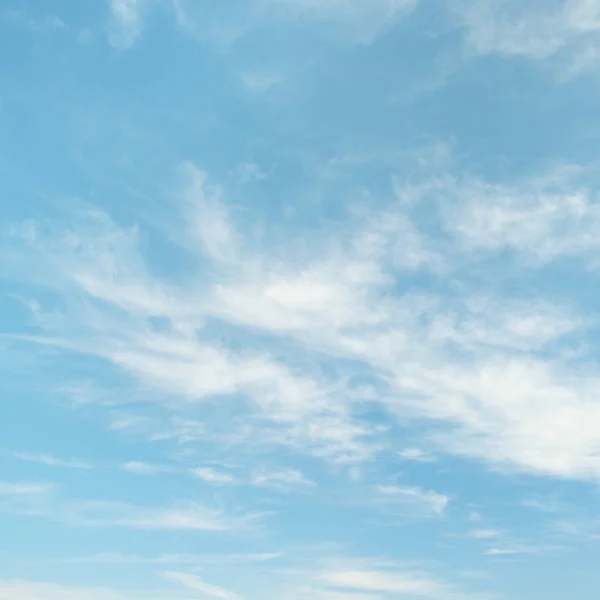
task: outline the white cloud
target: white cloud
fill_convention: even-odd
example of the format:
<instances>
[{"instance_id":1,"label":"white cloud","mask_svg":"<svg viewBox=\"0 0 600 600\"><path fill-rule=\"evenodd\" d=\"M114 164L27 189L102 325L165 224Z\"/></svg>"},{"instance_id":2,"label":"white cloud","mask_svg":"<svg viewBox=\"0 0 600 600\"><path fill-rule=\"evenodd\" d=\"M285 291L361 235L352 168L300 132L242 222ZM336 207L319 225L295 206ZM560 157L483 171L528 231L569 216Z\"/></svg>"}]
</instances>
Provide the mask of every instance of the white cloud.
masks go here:
<instances>
[{"instance_id":1,"label":"white cloud","mask_svg":"<svg viewBox=\"0 0 600 600\"><path fill-rule=\"evenodd\" d=\"M92 587L80 587L54 583L48 583L20 580L0 580L0 599L5 600L125 600L167 600L167 596L161 596L151 592L138 594L106 588ZM168 600L175 600L182 597L169 594Z\"/></svg>"},{"instance_id":2,"label":"white cloud","mask_svg":"<svg viewBox=\"0 0 600 600\"><path fill-rule=\"evenodd\" d=\"M493 529L475 529L477 530L472 530L468 532L469 537L476 539L480 539L484 540L491 539L499 537L502 533L501 531Z\"/></svg>"},{"instance_id":3,"label":"white cloud","mask_svg":"<svg viewBox=\"0 0 600 600\"><path fill-rule=\"evenodd\" d=\"M282 76L275 71L262 69L253 68L243 70L240 74L240 81L247 90L254 93L264 93L272 89L282 82ZM246 173L246 168L238 169L238 177L243 183L244 180L253 181L259 181L268 176L259 169L258 173L254 174L254 168L252 168L250 173ZM240 165L240 167L245 167L245 165ZM247 178L250 174L250 179Z\"/></svg>"},{"instance_id":4,"label":"white cloud","mask_svg":"<svg viewBox=\"0 0 600 600\"><path fill-rule=\"evenodd\" d=\"M392 442L383 428L358 417L365 401L377 403L392 415L428 420L426 448L477 458L497 467L561 477L596 478L600 464L600 413L597 401L599 373L591 367L580 368L568 358L569 343L592 325L569 305L568 290L562 302L542 298L508 298L494 293L483 278L474 288L469 268L483 274L488 257L505 248L513 251L506 269L527 267L531 270L568 257L588 265L597 247L598 212L592 194L578 183L582 170L558 168L556 174L502 185L441 177L421 190L413 202L360 213L358 218L313 240L302 253L251 244L252 234L237 227L231 211L223 205L225 190L207 183L207 176L188 164L182 204L173 211L174 238L199 268L189 280L176 285L149 274L139 247L137 230L121 230L104 215L87 215L77 230L64 234L34 226L13 229L11 255L20 257L20 274L69 298L69 315L35 309L32 317L44 333L33 340L101 357L142 382L148 403L169 395L170 420L137 428L153 439L284 445L336 462L365 460ZM448 293L400 291L396 283L408 274L425 271L443 283L454 278ZM412 213L413 207L431 209L449 233L442 243L427 237ZM234 418L204 422L211 400L234 409ZM224 325L241 344L236 350L216 338L207 321ZM407 254L400 251L408 227L418 239L425 260L413 260L413 241ZM370 381L369 386L353 385L355 370L357 364ZM159 316L170 325L161 329L147 327L149 318ZM291 343L297 353L277 353ZM248 331L262 334L249 342ZM21 238L21 255L14 249Z\"/></svg>"},{"instance_id":5,"label":"white cloud","mask_svg":"<svg viewBox=\"0 0 600 600\"><path fill-rule=\"evenodd\" d=\"M108 33L109 37L109 43L116 48L121 49L126 49L132 46L140 36L142 24L141 19L142 4L145 0L108 0L110 8L111 20Z\"/></svg>"},{"instance_id":6,"label":"white cloud","mask_svg":"<svg viewBox=\"0 0 600 600\"><path fill-rule=\"evenodd\" d=\"M443 513L450 501L448 496L429 490L424 490L418 487L406 486L380 485L377 490L381 496L391 503L401 505L414 506L419 509L423 509L427 512L438 515Z\"/></svg>"},{"instance_id":7,"label":"white cloud","mask_svg":"<svg viewBox=\"0 0 600 600\"><path fill-rule=\"evenodd\" d=\"M31 516L44 516L46 508L52 501L56 488L53 484L32 482L12 482L0 481L0 510L10 513Z\"/></svg>"},{"instance_id":8,"label":"white cloud","mask_svg":"<svg viewBox=\"0 0 600 600\"><path fill-rule=\"evenodd\" d=\"M422 450L418 448L406 448L398 452L398 456L403 459L408 461L423 462L435 462L437 459L433 456Z\"/></svg>"},{"instance_id":9,"label":"white cloud","mask_svg":"<svg viewBox=\"0 0 600 600\"><path fill-rule=\"evenodd\" d=\"M418 4L418 0L374 0L367 2L360 0L265 0L267 6L279 11L282 16L289 18L308 19L324 23L334 28L335 32L344 39L353 43L370 44L380 35L397 23L399 19L413 11Z\"/></svg>"},{"instance_id":10,"label":"white cloud","mask_svg":"<svg viewBox=\"0 0 600 600\"><path fill-rule=\"evenodd\" d=\"M44 454L13 453L13 456L18 459L23 461L43 464L48 466L69 468L86 470L91 469L91 465L85 462L76 460L63 460Z\"/></svg>"},{"instance_id":11,"label":"white cloud","mask_svg":"<svg viewBox=\"0 0 600 600\"><path fill-rule=\"evenodd\" d=\"M382 596L379 594L375 594L355 592L346 592L321 589L311 586L311 587L294 590L294 592L289 593L287 597L291 600L382 600Z\"/></svg>"},{"instance_id":12,"label":"white cloud","mask_svg":"<svg viewBox=\"0 0 600 600\"><path fill-rule=\"evenodd\" d=\"M192 241L198 241L208 255L219 262L229 263L238 261L240 257L241 243L235 230L232 225L228 211L221 200L223 191L219 186L209 185L206 174L191 163L187 163L182 168L182 174L188 184L184 192L183 198L189 235Z\"/></svg>"},{"instance_id":13,"label":"white cloud","mask_svg":"<svg viewBox=\"0 0 600 600\"><path fill-rule=\"evenodd\" d=\"M294 571L287 587L283 588L276 597L287 598L291 600L385 600L399 597L421 598L433 600L481 600L488 597L463 592L452 585L423 570L416 568L414 562L411 568L386 559L358 557L352 558L312 557L313 567Z\"/></svg>"},{"instance_id":14,"label":"white cloud","mask_svg":"<svg viewBox=\"0 0 600 600\"><path fill-rule=\"evenodd\" d=\"M242 184L263 181L268 175L255 163L249 162L237 165L233 172L236 177ZM244 79L244 83L249 87L257 88L266 86L266 81L260 82L255 78L252 80L248 80L246 76ZM269 86L273 84L272 81Z\"/></svg>"},{"instance_id":15,"label":"white cloud","mask_svg":"<svg viewBox=\"0 0 600 600\"><path fill-rule=\"evenodd\" d=\"M119 503L99 502L89 502L75 505L70 508L75 512L67 519L74 522L93 526L114 527L120 527L134 529L159 530L224 531L243 528L249 524L251 517L229 517L221 510L209 509L201 505L194 503L183 504L167 508L147 508Z\"/></svg>"},{"instance_id":16,"label":"white cloud","mask_svg":"<svg viewBox=\"0 0 600 600\"><path fill-rule=\"evenodd\" d=\"M299 471L290 469L275 471L264 471L254 476L251 482L256 486L268 488L282 492L288 492L302 488L310 488L315 486L316 484Z\"/></svg>"},{"instance_id":17,"label":"white cloud","mask_svg":"<svg viewBox=\"0 0 600 600\"><path fill-rule=\"evenodd\" d=\"M122 469L128 472L140 475L155 475L172 471L171 467L164 465L160 465L137 461L129 461L121 465Z\"/></svg>"},{"instance_id":18,"label":"white cloud","mask_svg":"<svg viewBox=\"0 0 600 600\"><path fill-rule=\"evenodd\" d=\"M508 545L510 546L494 547L490 548L483 552L485 556L510 556L532 554L536 554L544 551L561 549L557 547L521 545Z\"/></svg>"},{"instance_id":19,"label":"white cloud","mask_svg":"<svg viewBox=\"0 0 600 600\"><path fill-rule=\"evenodd\" d=\"M520 182L516 185L493 185L477 182L458 187L455 192L460 199L454 207L448 206L446 213L446 222L450 230L470 249L492 252L504 249L509 249L520 253L531 262L549 262L565 256L578 256L597 249L600 229L600 207L591 191L577 185L577 171L566 169L550 177Z\"/></svg>"},{"instance_id":20,"label":"white cloud","mask_svg":"<svg viewBox=\"0 0 600 600\"><path fill-rule=\"evenodd\" d=\"M175 554L166 554L155 556L126 555L118 553L105 553L95 555L72 558L63 558L48 562L53 562L69 564L85 563L92 564L111 564L126 565L130 564L153 565L172 565L243 564L249 564L267 562L282 556L282 553L243 554L205 555Z\"/></svg>"},{"instance_id":21,"label":"white cloud","mask_svg":"<svg viewBox=\"0 0 600 600\"><path fill-rule=\"evenodd\" d=\"M498 549L500 548L490 548L484 552L485 555L490 556L504 556L504 555L508 556L522 553L518 549L508 548Z\"/></svg>"},{"instance_id":22,"label":"white cloud","mask_svg":"<svg viewBox=\"0 0 600 600\"><path fill-rule=\"evenodd\" d=\"M258 0L254 2L237 2L232 5L219 5L209 14L192 0L172 0L176 20L180 28L187 33L204 40L208 39L222 46L227 46L259 25L267 24L278 27L287 22L300 22L321 32L325 37L344 43L366 45L370 44L383 35L418 6L418 0L372 0L368 3L361 0ZM268 89L274 82L270 75L259 75L258 80L250 74L248 87L260 90Z\"/></svg>"},{"instance_id":23,"label":"white cloud","mask_svg":"<svg viewBox=\"0 0 600 600\"><path fill-rule=\"evenodd\" d=\"M600 48L600 3L596 0L570 0L554 3L541 0L530 2L520 2L516 0L450 0L450 6L456 10L466 31L466 41L473 50L481 54L496 52L507 55L520 56L535 60L556 59L565 72L572 75L595 66L594 59Z\"/></svg>"},{"instance_id":24,"label":"white cloud","mask_svg":"<svg viewBox=\"0 0 600 600\"><path fill-rule=\"evenodd\" d=\"M206 482L221 485L229 485L235 483L235 479L232 475L218 471L209 467L201 467L190 470L193 476Z\"/></svg>"},{"instance_id":25,"label":"white cloud","mask_svg":"<svg viewBox=\"0 0 600 600\"><path fill-rule=\"evenodd\" d=\"M243 600L243 597L233 592L206 582L199 576L191 574L174 572L167 572L162 575L167 579L179 583L189 589L200 593L204 596L211 598L215 598L219 600Z\"/></svg>"},{"instance_id":26,"label":"white cloud","mask_svg":"<svg viewBox=\"0 0 600 600\"><path fill-rule=\"evenodd\" d=\"M182 502L166 507L151 507L104 500L68 500L60 497L55 486L49 484L0 482L0 508L8 512L50 519L67 524L94 527L111 527L148 530L180 530L220 532L245 529L258 520L261 515L249 514L228 515L223 509L213 509L194 502Z\"/></svg>"},{"instance_id":27,"label":"white cloud","mask_svg":"<svg viewBox=\"0 0 600 600\"><path fill-rule=\"evenodd\" d=\"M35 497L45 495L53 490L53 486L49 484L20 482L17 483L0 481L0 496L9 497Z\"/></svg>"},{"instance_id":28,"label":"white cloud","mask_svg":"<svg viewBox=\"0 0 600 600\"><path fill-rule=\"evenodd\" d=\"M452 597L448 587L429 577L394 571L333 570L322 572L318 577L323 583L332 588L348 589L375 592L380 592L388 594L401 594L409 596L429 598L437 598Z\"/></svg>"},{"instance_id":29,"label":"white cloud","mask_svg":"<svg viewBox=\"0 0 600 600\"><path fill-rule=\"evenodd\" d=\"M16 22L25 26L32 32L38 34L42 33L69 32L70 28L68 24L63 21L60 17L54 14L47 14L42 16L41 14L31 13L26 10L13 9L3 13L3 17L9 17L12 22Z\"/></svg>"}]
</instances>

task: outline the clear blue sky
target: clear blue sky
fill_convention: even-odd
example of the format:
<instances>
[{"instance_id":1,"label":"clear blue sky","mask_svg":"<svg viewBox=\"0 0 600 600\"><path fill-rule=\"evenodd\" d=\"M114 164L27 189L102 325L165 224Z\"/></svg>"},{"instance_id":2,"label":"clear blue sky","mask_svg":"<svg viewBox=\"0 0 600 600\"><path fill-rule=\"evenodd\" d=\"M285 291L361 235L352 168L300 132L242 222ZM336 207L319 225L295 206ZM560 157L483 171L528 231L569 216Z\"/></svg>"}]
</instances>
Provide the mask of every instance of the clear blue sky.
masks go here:
<instances>
[{"instance_id":1,"label":"clear blue sky","mask_svg":"<svg viewBox=\"0 0 600 600\"><path fill-rule=\"evenodd\" d=\"M3 0L0 17L0 600L596 600L599 588L600 382L598 293L600 260L600 0Z\"/></svg>"}]
</instances>

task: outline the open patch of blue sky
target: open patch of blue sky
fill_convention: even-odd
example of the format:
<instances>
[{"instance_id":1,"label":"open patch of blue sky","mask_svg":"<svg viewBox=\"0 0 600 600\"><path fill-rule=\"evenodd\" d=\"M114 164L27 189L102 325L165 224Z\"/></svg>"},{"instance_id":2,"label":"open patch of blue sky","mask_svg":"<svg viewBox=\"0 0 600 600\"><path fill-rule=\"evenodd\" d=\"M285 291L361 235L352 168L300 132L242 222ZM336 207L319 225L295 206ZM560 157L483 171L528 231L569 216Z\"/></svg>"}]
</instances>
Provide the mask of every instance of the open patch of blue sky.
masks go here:
<instances>
[{"instance_id":1,"label":"open patch of blue sky","mask_svg":"<svg viewBox=\"0 0 600 600\"><path fill-rule=\"evenodd\" d=\"M0 377L0 600L511 600L593 598L599 586L600 378L597 289L600 243L599 97L600 1L594 0L114 0L97 2L9 0L0 7Z\"/></svg>"}]
</instances>

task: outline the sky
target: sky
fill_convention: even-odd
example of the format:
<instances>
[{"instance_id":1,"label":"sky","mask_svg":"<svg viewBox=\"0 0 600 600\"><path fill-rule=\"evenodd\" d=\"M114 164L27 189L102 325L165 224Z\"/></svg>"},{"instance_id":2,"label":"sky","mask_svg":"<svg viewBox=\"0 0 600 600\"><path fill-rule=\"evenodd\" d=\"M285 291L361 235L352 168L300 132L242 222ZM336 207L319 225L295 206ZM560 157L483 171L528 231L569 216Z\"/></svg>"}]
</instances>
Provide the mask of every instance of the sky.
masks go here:
<instances>
[{"instance_id":1,"label":"sky","mask_svg":"<svg viewBox=\"0 0 600 600\"><path fill-rule=\"evenodd\" d=\"M596 600L600 583L600 323L597 291L600 280L600 0L3 0L0 15L0 600Z\"/></svg>"}]
</instances>

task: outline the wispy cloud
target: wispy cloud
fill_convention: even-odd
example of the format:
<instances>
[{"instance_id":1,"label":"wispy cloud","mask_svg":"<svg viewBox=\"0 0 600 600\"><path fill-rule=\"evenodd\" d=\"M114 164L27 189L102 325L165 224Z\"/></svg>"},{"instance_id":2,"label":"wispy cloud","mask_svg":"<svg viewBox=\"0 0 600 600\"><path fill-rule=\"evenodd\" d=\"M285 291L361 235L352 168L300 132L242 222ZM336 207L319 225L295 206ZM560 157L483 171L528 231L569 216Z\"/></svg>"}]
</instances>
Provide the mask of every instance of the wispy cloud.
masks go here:
<instances>
[{"instance_id":1,"label":"wispy cloud","mask_svg":"<svg viewBox=\"0 0 600 600\"><path fill-rule=\"evenodd\" d=\"M600 46L600 5L594 0L574 0L556 3L524 3L513 0L503 0L496 2L488 0L462 1L449 0L450 7L459 13L466 31L466 40L470 48L480 54L497 53L536 60L554 59L566 75L572 75L593 68Z\"/></svg>"},{"instance_id":2,"label":"wispy cloud","mask_svg":"<svg viewBox=\"0 0 600 600\"><path fill-rule=\"evenodd\" d=\"M43 15L38 13L25 10L12 9L2 15L2 17L8 16L11 22L20 24L26 27L33 33L38 34L60 32L69 32L70 28L65 21L55 14L47 14Z\"/></svg>"},{"instance_id":3,"label":"wispy cloud","mask_svg":"<svg viewBox=\"0 0 600 600\"><path fill-rule=\"evenodd\" d=\"M493 547L484 551L484 555L489 556L511 556L535 554L556 548L541 546L518 545L505 545L507 546Z\"/></svg>"},{"instance_id":4,"label":"wispy cloud","mask_svg":"<svg viewBox=\"0 0 600 600\"><path fill-rule=\"evenodd\" d=\"M252 480L253 485L268 488L282 492L287 492L304 488L311 488L315 486L315 482L307 478L301 471L290 469L275 471L264 471L255 475Z\"/></svg>"},{"instance_id":5,"label":"wispy cloud","mask_svg":"<svg viewBox=\"0 0 600 600\"><path fill-rule=\"evenodd\" d=\"M73 522L92 526L117 527L152 530L228 531L247 527L255 518L251 516L230 517L221 510L210 509L195 503L182 504L167 508L147 508L119 503L101 502L87 502L76 504L70 508L75 512L67 519Z\"/></svg>"},{"instance_id":6,"label":"wispy cloud","mask_svg":"<svg viewBox=\"0 0 600 600\"><path fill-rule=\"evenodd\" d=\"M220 6L212 12L202 11L200 5L190 0L171 0L177 24L185 32L203 40L207 39L222 46L228 46L259 27L267 24L279 27L292 23L300 24L329 38L347 44L368 45L387 32L402 19L413 12L419 4L419 0L374 0L368 3L358 0L260 0L250 3L237 2L230 6Z\"/></svg>"},{"instance_id":7,"label":"wispy cloud","mask_svg":"<svg viewBox=\"0 0 600 600\"><path fill-rule=\"evenodd\" d=\"M56 458L49 455L43 454L13 453L13 456L18 459L24 461L38 463L53 467L59 467L88 470L92 468L90 464L86 462L77 460L65 460Z\"/></svg>"},{"instance_id":8,"label":"wispy cloud","mask_svg":"<svg viewBox=\"0 0 600 600\"><path fill-rule=\"evenodd\" d=\"M517 598L545 552L591 549L600 536L593 495L600 478L600 326L595 287L600 268L600 167L594 161L594 81L572 76L593 71L600 56L600 0L109 0L63 3L55 18L16 0L0 12L0 28L9 45L0 82L0 195L6 202L0 234L0 369L8 408L0 418L5 481L0 481L0 525L5 573L51 574L56 582L0 581L0 600L189 600L200 597L221 600L475 600L480 583ZM108 589L71 586L69 575L101 577ZM594 590L594 576L577 571L581 589ZM496 575L508 569L516 576L500 583Z\"/></svg>"},{"instance_id":9,"label":"wispy cloud","mask_svg":"<svg viewBox=\"0 0 600 600\"><path fill-rule=\"evenodd\" d=\"M530 261L548 262L564 256L581 256L594 251L597 246L597 233L600 229L600 210L592 192L578 181L579 169L566 167L548 176L523 181L513 185L492 185L476 181L456 189L462 198L455 208L446 210L448 228L458 235L460 240L471 248L490 252L505 249L515 250Z\"/></svg>"},{"instance_id":10,"label":"wispy cloud","mask_svg":"<svg viewBox=\"0 0 600 600\"><path fill-rule=\"evenodd\" d=\"M387 504L392 506L396 505L400 507L405 506L415 508L419 511L438 515L442 514L451 500L449 496L433 491L410 486L380 485L377 490L381 498L385 500Z\"/></svg>"},{"instance_id":11,"label":"wispy cloud","mask_svg":"<svg viewBox=\"0 0 600 600\"><path fill-rule=\"evenodd\" d=\"M434 462L437 460L436 457L418 448L406 448L398 452L398 456L404 460L410 461L421 462Z\"/></svg>"},{"instance_id":12,"label":"wispy cloud","mask_svg":"<svg viewBox=\"0 0 600 600\"><path fill-rule=\"evenodd\" d=\"M368 3L356 0L265 0L266 5L288 18L307 19L322 22L329 26L334 28L334 32L344 40L354 43L367 44L371 43L380 35L417 7L419 0L374 0Z\"/></svg>"},{"instance_id":13,"label":"wispy cloud","mask_svg":"<svg viewBox=\"0 0 600 600\"><path fill-rule=\"evenodd\" d=\"M243 597L233 592L217 586L205 582L200 576L192 574L175 572L165 572L163 575L167 580L176 582L189 589L198 592L204 596L211 598L215 598L219 600L242 600Z\"/></svg>"},{"instance_id":14,"label":"wispy cloud","mask_svg":"<svg viewBox=\"0 0 600 600\"><path fill-rule=\"evenodd\" d=\"M404 595L417 598L429 598L437 600L479 598L480 596L460 592L447 583L440 581L427 573L406 571L399 566L392 565L382 568L367 562L362 567L341 564L337 567L328 568L316 574L314 579L322 584L325 590L340 593L366 593L373 594L377 598L386 598L390 595ZM323 598L329 597L324 594Z\"/></svg>"},{"instance_id":15,"label":"wispy cloud","mask_svg":"<svg viewBox=\"0 0 600 600\"><path fill-rule=\"evenodd\" d=\"M502 533L501 531L494 529L476 529L468 532L469 537L476 539L480 539L484 540L491 539L499 537Z\"/></svg>"},{"instance_id":16,"label":"wispy cloud","mask_svg":"<svg viewBox=\"0 0 600 600\"><path fill-rule=\"evenodd\" d=\"M221 485L229 485L235 483L235 478L230 474L219 471L210 467L201 467L190 470L193 476L206 482Z\"/></svg>"},{"instance_id":17,"label":"wispy cloud","mask_svg":"<svg viewBox=\"0 0 600 600\"><path fill-rule=\"evenodd\" d=\"M534 269L567 256L585 263L591 260L595 246L595 203L573 179L573 169L501 187L441 177L410 204L386 208L383 217L363 209L360 219L320 240L299 257L273 258L250 243L249 223L241 230L223 200L225 190L209 183L206 175L191 165L185 166L182 199L173 212L172 225L184 228L177 241L198 267L195 277L179 286L149 274L138 241L138 232L117 227L106 215L89 214L69 234L47 233L38 225L14 230L12 254L19 239L28 277L69 297L70 315L53 314L51 320L41 308L32 314L43 334L29 340L99 356L138 379L147 391L187 400L169 402L173 421L153 439L205 439L254 444L282 444L338 463L365 460L390 443L382 426L358 417L365 399L380 404L388 413L429 420L433 424L424 440L433 450L474 457L496 466L562 477L596 477L600 441L596 395L600 373L573 365L557 343L571 340L594 324L571 310L567 302L499 297L471 289L466 278L461 291L444 296L432 293L397 293L392 284L402 273L429 272L443 280L448 272L460 282L460 273L435 261L411 259L396 240L410 222L427 256L441 255L478 266L485 264L489 253L510 247L517 263ZM271 347L257 342L239 353L211 336L206 319L213 319L240 334L248 329L270 337ZM446 197L454 201L440 206L439 221L449 234L443 249L421 231L412 207L437 206ZM237 418L203 424L209 399L220 398L225 402L239 396ZM351 385L352 373L345 360L360 364L373 383L366 387ZM273 349L287 343L295 343L302 352L277 359ZM148 328L148 318L163 318L168 328ZM176 424L190 421L190 405L193 409L194 434ZM324 359L336 369L324 368Z\"/></svg>"},{"instance_id":18,"label":"wispy cloud","mask_svg":"<svg viewBox=\"0 0 600 600\"><path fill-rule=\"evenodd\" d=\"M298 600L316 599L321 600L381 600L399 597L430 598L434 600L480 600L491 597L463 591L452 583L444 580L419 567L414 563L410 566L387 559L371 557L323 557L318 550L314 549L311 565L288 572L286 584L281 588L278 596Z\"/></svg>"},{"instance_id":19,"label":"wispy cloud","mask_svg":"<svg viewBox=\"0 0 600 600\"><path fill-rule=\"evenodd\" d=\"M168 600L173 600L184 597L171 594L159 595L151 591L137 593L129 591L122 591L114 589L98 587L81 587L55 583L50 583L22 580L5 580L0 580L0 597L4 600L59 600L85 598L89 600Z\"/></svg>"},{"instance_id":20,"label":"wispy cloud","mask_svg":"<svg viewBox=\"0 0 600 600\"><path fill-rule=\"evenodd\" d=\"M11 497L28 497L26 496L34 497L44 495L52 491L53 487L51 484L37 483L31 483L21 482L17 483L7 482L0 482L0 496Z\"/></svg>"},{"instance_id":21,"label":"wispy cloud","mask_svg":"<svg viewBox=\"0 0 600 600\"><path fill-rule=\"evenodd\" d=\"M154 475L171 472L173 468L166 465L153 464L139 461L129 461L121 465L121 469L128 472L140 475Z\"/></svg>"},{"instance_id":22,"label":"wispy cloud","mask_svg":"<svg viewBox=\"0 0 600 600\"><path fill-rule=\"evenodd\" d=\"M326 584L334 588L345 588L378 592L405 594L428 597L439 596L443 589L440 584L429 579L408 574L378 571L330 571L322 573L319 577Z\"/></svg>"},{"instance_id":23,"label":"wispy cloud","mask_svg":"<svg viewBox=\"0 0 600 600\"><path fill-rule=\"evenodd\" d=\"M257 514L240 513L236 515L227 514L223 509L212 509L195 502L181 502L171 506L157 508L104 500L69 500L61 497L56 486L48 484L1 482L0 487L0 509L13 513L39 517L54 520L70 525L80 525L92 527L108 527L164 531L177 530L221 532L246 529L256 523L261 516Z\"/></svg>"},{"instance_id":24,"label":"wispy cloud","mask_svg":"<svg viewBox=\"0 0 600 600\"><path fill-rule=\"evenodd\" d=\"M54 562L70 564L74 563L105 564L127 565L131 564L150 565L201 565L214 564L218 565L227 564L250 564L267 562L281 557L282 553L242 554L225 554L221 555L215 554L199 555L181 554L165 554L157 556L150 556L128 555L117 553L105 553L95 555L72 558L57 558Z\"/></svg>"},{"instance_id":25,"label":"wispy cloud","mask_svg":"<svg viewBox=\"0 0 600 600\"><path fill-rule=\"evenodd\" d=\"M142 21L141 10L142 12L142 4L146 0L109 0L110 11L109 38L109 43L116 48L121 49L126 49L132 46L141 35Z\"/></svg>"}]
</instances>

